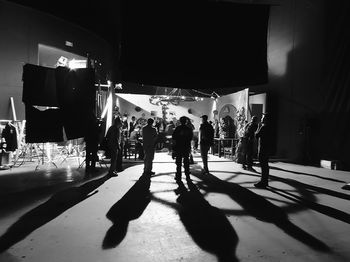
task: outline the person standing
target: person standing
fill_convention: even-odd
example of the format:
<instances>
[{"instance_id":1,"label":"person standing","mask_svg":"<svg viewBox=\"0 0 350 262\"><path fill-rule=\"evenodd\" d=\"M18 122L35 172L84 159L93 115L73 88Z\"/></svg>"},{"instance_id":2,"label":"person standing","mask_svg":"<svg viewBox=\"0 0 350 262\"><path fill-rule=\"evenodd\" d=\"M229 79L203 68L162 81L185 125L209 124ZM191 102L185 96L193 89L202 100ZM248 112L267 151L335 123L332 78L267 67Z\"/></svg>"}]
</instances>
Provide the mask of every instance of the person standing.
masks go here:
<instances>
[{"instance_id":1,"label":"person standing","mask_svg":"<svg viewBox=\"0 0 350 262\"><path fill-rule=\"evenodd\" d=\"M203 115L202 117L201 115L202 120L202 124L200 126L199 131L199 135L200 151L203 163L204 173L204 174L208 174L209 173L208 164L208 152L210 148L213 144L214 138L214 130L212 126L208 122L208 117L207 115Z\"/></svg>"},{"instance_id":2,"label":"person standing","mask_svg":"<svg viewBox=\"0 0 350 262\"><path fill-rule=\"evenodd\" d=\"M127 158L128 148L128 143L127 143L129 135L129 130L128 115L126 114L124 114L122 120L122 125L121 129L122 129L121 149L122 155L124 155L125 160ZM122 158L122 156L120 157ZM122 159L121 160L122 163ZM119 163L119 160L118 161Z\"/></svg>"},{"instance_id":3,"label":"person standing","mask_svg":"<svg viewBox=\"0 0 350 262\"><path fill-rule=\"evenodd\" d=\"M86 159L85 157L86 164L86 168L85 170L88 175L90 171L94 171L96 166L96 162L98 161L98 157L97 153L98 149L98 137L99 133L98 132L99 124L98 120L95 115L91 113L87 121L87 129L84 137L86 148Z\"/></svg>"},{"instance_id":4,"label":"person standing","mask_svg":"<svg viewBox=\"0 0 350 262\"><path fill-rule=\"evenodd\" d=\"M268 186L269 170L269 163L268 165L271 143L271 136L269 127L268 123L267 114L263 114L261 121L255 134L255 135L258 140L258 157L261 169L261 180L257 183L254 184L255 187L260 188L265 188Z\"/></svg>"},{"instance_id":5,"label":"person standing","mask_svg":"<svg viewBox=\"0 0 350 262\"><path fill-rule=\"evenodd\" d=\"M111 176L117 176L117 161L118 153L120 150L120 135L121 121L119 117L115 117L113 125L109 128L106 135L107 145L109 151L111 156L111 162L109 171L108 175Z\"/></svg>"},{"instance_id":6,"label":"person standing","mask_svg":"<svg viewBox=\"0 0 350 262\"><path fill-rule=\"evenodd\" d=\"M150 117L147 121L147 125L142 128L143 147L144 151L144 174L156 174L152 170L153 161L155 152L155 148L157 141L157 137L158 135L155 127L153 127L154 120Z\"/></svg>"},{"instance_id":7,"label":"person standing","mask_svg":"<svg viewBox=\"0 0 350 262\"><path fill-rule=\"evenodd\" d=\"M173 147L176 164L176 170L175 181L181 181L182 171L181 173L182 161L183 161L186 179L190 179L189 161L189 157L191 149L191 141L193 137L193 132L192 128L187 125L188 118L183 115L180 119L180 125L176 127L172 136L173 142Z\"/></svg>"},{"instance_id":8,"label":"person standing","mask_svg":"<svg viewBox=\"0 0 350 262\"><path fill-rule=\"evenodd\" d=\"M132 115L131 120L129 124L129 137L130 135L135 128L136 126L136 118L137 117L133 116Z\"/></svg>"},{"instance_id":9,"label":"person standing","mask_svg":"<svg viewBox=\"0 0 350 262\"><path fill-rule=\"evenodd\" d=\"M246 148L246 143L244 135L245 131L245 128L246 124L244 119L240 119L238 123L237 131L236 135L237 134L238 141L235 152L235 161L240 164L242 164L242 168L244 168L243 163L244 165L244 160Z\"/></svg>"},{"instance_id":10,"label":"person standing","mask_svg":"<svg viewBox=\"0 0 350 262\"><path fill-rule=\"evenodd\" d=\"M194 163L193 154L195 141L193 140L193 136L192 134L191 147L189 155L189 159L190 165L193 165ZM193 120L189 118L187 118L187 120L186 125L192 129L192 133L194 131L195 127L192 122Z\"/></svg>"},{"instance_id":11,"label":"person standing","mask_svg":"<svg viewBox=\"0 0 350 262\"><path fill-rule=\"evenodd\" d=\"M250 171L255 171L253 168L253 156L254 150L255 132L257 131L258 125L258 120L257 116L252 116L252 118L250 122L245 126L244 136L245 144L244 156L243 163L243 169L246 169Z\"/></svg>"}]
</instances>

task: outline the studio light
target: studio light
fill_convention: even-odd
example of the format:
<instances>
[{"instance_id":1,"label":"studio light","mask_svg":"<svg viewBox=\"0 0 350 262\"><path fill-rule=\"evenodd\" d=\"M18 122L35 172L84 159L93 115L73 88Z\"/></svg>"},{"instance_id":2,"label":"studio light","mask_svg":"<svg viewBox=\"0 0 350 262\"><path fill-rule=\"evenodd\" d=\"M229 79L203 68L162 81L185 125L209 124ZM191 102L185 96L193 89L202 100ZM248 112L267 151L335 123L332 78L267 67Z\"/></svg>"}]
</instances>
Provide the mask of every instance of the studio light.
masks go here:
<instances>
[{"instance_id":1,"label":"studio light","mask_svg":"<svg viewBox=\"0 0 350 262\"><path fill-rule=\"evenodd\" d=\"M154 105L166 106L171 104L174 105L179 105L181 101L182 102L191 102L202 101L203 99L196 96L196 97L189 95L191 94L185 95L181 93L181 89L175 88L166 95L157 95L157 94L150 97L149 102Z\"/></svg>"}]
</instances>

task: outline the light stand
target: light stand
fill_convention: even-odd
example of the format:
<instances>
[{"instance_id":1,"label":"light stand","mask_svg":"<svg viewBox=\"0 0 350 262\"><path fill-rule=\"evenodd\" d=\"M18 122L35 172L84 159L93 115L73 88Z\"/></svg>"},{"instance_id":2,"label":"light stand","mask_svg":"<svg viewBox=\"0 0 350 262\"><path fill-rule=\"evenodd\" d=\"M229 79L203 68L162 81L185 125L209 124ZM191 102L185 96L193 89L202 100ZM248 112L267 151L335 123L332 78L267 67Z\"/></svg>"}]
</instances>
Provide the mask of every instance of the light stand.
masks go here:
<instances>
[{"instance_id":1,"label":"light stand","mask_svg":"<svg viewBox=\"0 0 350 262\"><path fill-rule=\"evenodd\" d=\"M43 165L45 164L45 143L42 143L42 153L41 158L38 162L38 164L35 169L35 171L40 168L38 167L41 165ZM48 152L47 154L48 160L49 160L46 164L50 165L51 164L55 166L57 169L57 166L52 160ZM42 161L40 165L40 160Z\"/></svg>"}]
</instances>

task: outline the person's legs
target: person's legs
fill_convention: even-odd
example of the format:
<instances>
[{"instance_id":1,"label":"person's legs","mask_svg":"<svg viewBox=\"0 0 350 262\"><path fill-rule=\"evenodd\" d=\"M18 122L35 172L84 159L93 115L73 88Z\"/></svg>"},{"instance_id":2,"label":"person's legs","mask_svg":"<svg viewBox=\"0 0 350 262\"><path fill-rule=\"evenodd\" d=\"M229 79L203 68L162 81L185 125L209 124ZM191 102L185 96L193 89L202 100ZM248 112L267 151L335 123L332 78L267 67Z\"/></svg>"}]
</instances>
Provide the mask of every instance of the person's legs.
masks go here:
<instances>
[{"instance_id":1,"label":"person's legs","mask_svg":"<svg viewBox=\"0 0 350 262\"><path fill-rule=\"evenodd\" d=\"M144 151L143 147L141 143L137 142L136 146L138 153L138 158L141 160L145 159L144 158Z\"/></svg>"},{"instance_id":2,"label":"person's legs","mask_svg":"<svg viewBox=\"0 0 350 262\"><path fill-rule=\"evenodd\" d=\"M109 173L110 175L114 173L115 171L116 173L117 159L118 150L114 149L112 149L110 150L111 158L111 162L109 170Z\"/></svg>"},{"instance_id":3,"label":"person's legs","mask_svg":"<svg viewBox=\"0 0 350 262\"><path fill-rule=\"evenodd\" d=\"M207 173L209 172L208 165L208 154L209 146L205 145L201 145L201 156L202 158L204 171Z\"/></svg>"},{"instance_id":4,"label":"person's legs","mask_svg":"<svg viewBox=\"0 0 350 262\"><path fill-rule=\"evenodd\" d=\"M181 170L182 166L182 155L180 155L178 154L175 159L177 160L175 160L176 164L176 169L175 180L181 180L181 176L182 174Z\"/></svg>"},{"instance_id":5,"label":"person's legs","mask_svg":"<svg viewBox=\"0 0 350 262\"><path fill-rule=\"evenodd\" d=\"M127 142L122 143L124 144L123 149L124 158L127 159L128 155L128 151L129 145Z\"/></svg>"},{"instance_id":6,"label":"person's legs","mask_svg":"<svg viewBox=\"0 0 350 262\"><path fill-rule=\"evenodd\" d=\"M150 157L149 161L150 161L149 165L150 171L151 173L153 168L153 163L155 152L155 148L151 148L149 153Z\"/></svg>"},{"instance_id":7,"label":"person's legs","mask_svg":"<svg viewBox=\"0 0 350 262\"><path fill-rule=\"evenodd\" d=\"M267 155L263 155L260 157L261 159L260 163L261 167L261 173L262 175L261 180L264 184L268 185L269 171L268 157Z\"/></svg>"},{"instance_id":8,"label":"person's legs","mask_svg":"<svg viewBox=\"0 0 350 262\"><path fill-rule=\"evenodd\" d=\"M246 152L245 162L248 169L252 169L253 163L253 143L252 141L248 141L247 143Z\"/></svg>"},{"instance_id":9,"label":"person's legs","mask_svg":"<svg viewBox=\"0 0 350 262\"><path fill-rule=\"evenodd\" d=\"M268 186L269 169L268 160L268 156L267 154L259 153L259 156L258 156L261 169L261 179L258 183L254 184L254 186L260 188L266 188L264 187Z\"/></svg>"},{"instance_id":10,"label":"person's legs","mask_svg":"<svg viewBox=\"0 0 350 262\"><path fill-rule=\"evenodd\" d=\"M123 158L123 147L122 145L119 151L118 149L117 158L117 163L116 168L118 172L122 172L123 170L122 166Z\"/></svg>"},{"instance_id":11,"label":"person's legs","mask_svg":"<svg viewBox=\"0 0 350 262\"><path fill-rule=\"evenodd\" d=\"M154 156L154 149L152 148L144 148L144 172L146 173L150 173L152 172L152 168Z\"/></svg>"},{"instance_id":12,"label":"person's legs","mask_svg":"<svg viewBox=\"0 0 350 262\"><path fill-rule=\"evenodd\" d=\"M96 165L96 162L99 161L97 151L98 153L98 144L94 144L93 148L91 152L91 158L92 156L91 163L91 168L94 169L95 169Z\"/></svg>"},{"instance_id":13,"label":"person's legs","mask_svg":"<svg viewBox=\"0 0 350 262\"><path fill-rule=\"evenodd\" d=\"M189 153L185 152L187 153L184 153L183 157L184 167L186 178L189 178L190 172L190 168Z\"/></svg>"},{"instance_id":14,"label":"person's legs","mask_svg":"<svg viewBox=\"0 0 350 262\"><path fill-rule=\"evenodd\" d=\"M147 148L144 148L144 173L146 173L150 171L149 168L149 160L150 156L148 151Z\"/></svg>"}]
</instances>

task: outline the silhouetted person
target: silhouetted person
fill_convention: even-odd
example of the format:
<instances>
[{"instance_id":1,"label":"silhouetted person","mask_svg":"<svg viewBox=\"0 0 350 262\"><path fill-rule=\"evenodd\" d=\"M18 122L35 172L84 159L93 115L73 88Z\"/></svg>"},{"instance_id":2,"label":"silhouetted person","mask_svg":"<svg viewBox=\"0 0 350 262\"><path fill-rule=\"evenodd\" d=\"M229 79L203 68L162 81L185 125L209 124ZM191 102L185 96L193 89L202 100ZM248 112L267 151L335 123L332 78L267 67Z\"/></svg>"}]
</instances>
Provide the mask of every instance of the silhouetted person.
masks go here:
<instances>
[{"instance_id":1,"label":"silhouetted person","mask_svg":"<svg viewBox=\"0 0 350 262\"><path fill-rule=\"evenodd\" d=\"M98 152L98 132L99 124L98 120L93 113L88 120L87 128L85 136L86 152L86 160L85 158L86 164L86 173L88 173L93 170L94 170L96 165L96 161L98 161L97 150Z\"/></svg>"},{"instance_id":2,"label":"silhouetted person","mask_svg":"<svg viewBox=\"0 0 350 262\"><path fill-rule=\"evenodd\" d=\"M182 172L181 173L182 161L183 161L185 173L186 178L190 178L189 163L189 157L191 149L191 141L193 137L193 132L192 128L187 125L187 117L183 116L180 119L180 125L176 127L172 136L173 142L173 146L174 154L176 161L176 171L175 180L181 180L181 176Z\"/></svg>"},{"instance_id":3,"label":"silhouetted person","mask_svg":"<svg viewBox=\"0 0 350 262\"><path fill-rule=\"evenodd\" d=\"M193 136L191 142L191 147L189 155L189 159L190 165L193 165L194 164L193 153L192 154L194 147L195 140L194 142L193 138ZM186 125L192 129L192 133L195 128L195 126L193 124L191 119L189 118L187 118L187 120Z\"/></svg>"},{"instance_id":4,"label":"silhouetted person","mask_svg":"<svg viewBox=\"0 0 350 262\"><path fill-rule=\"evenodd\" d=\"M144 155L144 173L147 174L152 174L156 173L152 171L153 161L155 152L155 148L157 141L157 133L156 128L153 127L154 120L150 117L147 121L147 125L142 128L143 145Z\"/></svg>"},{"instance_id":5,"label":"silhouetted person","mask_svg":"<svg viewBox=\"0 0 350 262\"><path fill-rule=\"evenodd\" d=\"M253 116L250 122L245 126L245 130L244 134L245 144L243 164L243 168L251 171L255 171L253 168L253 157L254 149L255 133L258 127L258 121L257 116Z\"/></svg>"},{"instance_id":6,"label":"silhouetted person","mask_svg":"<svg viewBox=\"0 0 350 262\"><path fill-rule=\"evenodd\" d=\"M119 117L115 117L113 124L108 130L106 136L107 142L107 146L111 156L111 162L109 171L108 175L111 176L116 176L117 174L117 161L118 153L120 150L120 133L121 121Z\"/></svg>"},{"instance_id":7,"label":"silhouetted person","mask_svg":"<svg viewBox=\"0 0 350 262\"><path fill-rule=\"evenodd\" d=\"M121 131L122 136L121 143L121 151L125 158L127 158L127 154L128 148L127 140L129 136L129 131L128 118L127 114L124 114L122 120L122 124L121 128L122 132ZM120 167L117 167L117 170L119 171L118 169L122 169L121 165L122 163L122 158L121 156ZM123 170L119 170L121 171Z\"/></svg>"},{"instance_id":8,"label":"silhouetted person","mask_svg":"<svg viewBox=\"0 0 350 262\"><path fill-rule=\"evenodd\" d=\"M131 131L129 141L131 142L135 142L135 148L137 152L138 156L139 159L142 160L144 159L144 154L143 149L142 142L140 142L141 135L140 132L140 126L138 125L136 125L132 132Z\"/></svg>"},{"instance_id":9,"label":"silhouetted person","mask_svg":"<svg viewBox=\"0 0 350 262\"><path fill-rule=\"evenodd\" d=\"M135 129L136 125L136 118L137 117L133 116L132 115L131 120L129 124L129 136L134 129Z\"/></svg>"},{"instance_id":10,"label":"silhouetted person","mask_svg":"<svg viewBox=\"0 0 350 262\"><path fill-rule=\"evenodd\" d=\"M214 138L214 130L212 126L208 122L208 117L207 115L203 115L202 117L201 115L202 120L202 124L200 126L199 131L199 135L200 151L203 163L204 172L205 174L209 173L208 164L208 152L210 148L213 144Z\"/></svg>"},{"instance_id":11,"label":"silhouetted person","mask_svg":"<svg viewBox=\"0 0 350 262\"><path fill-rule=\"evenodd\" d=\"M269 185L268 184L269 172L269 163L268 165L271 143L269 126L267 122L267 114L263 114L261 121L255 134L255 135L258 140L258 157L261 169L261 181L253 185L256 187L259 188L264 188Z\"/></svg>"}]
</instances>

